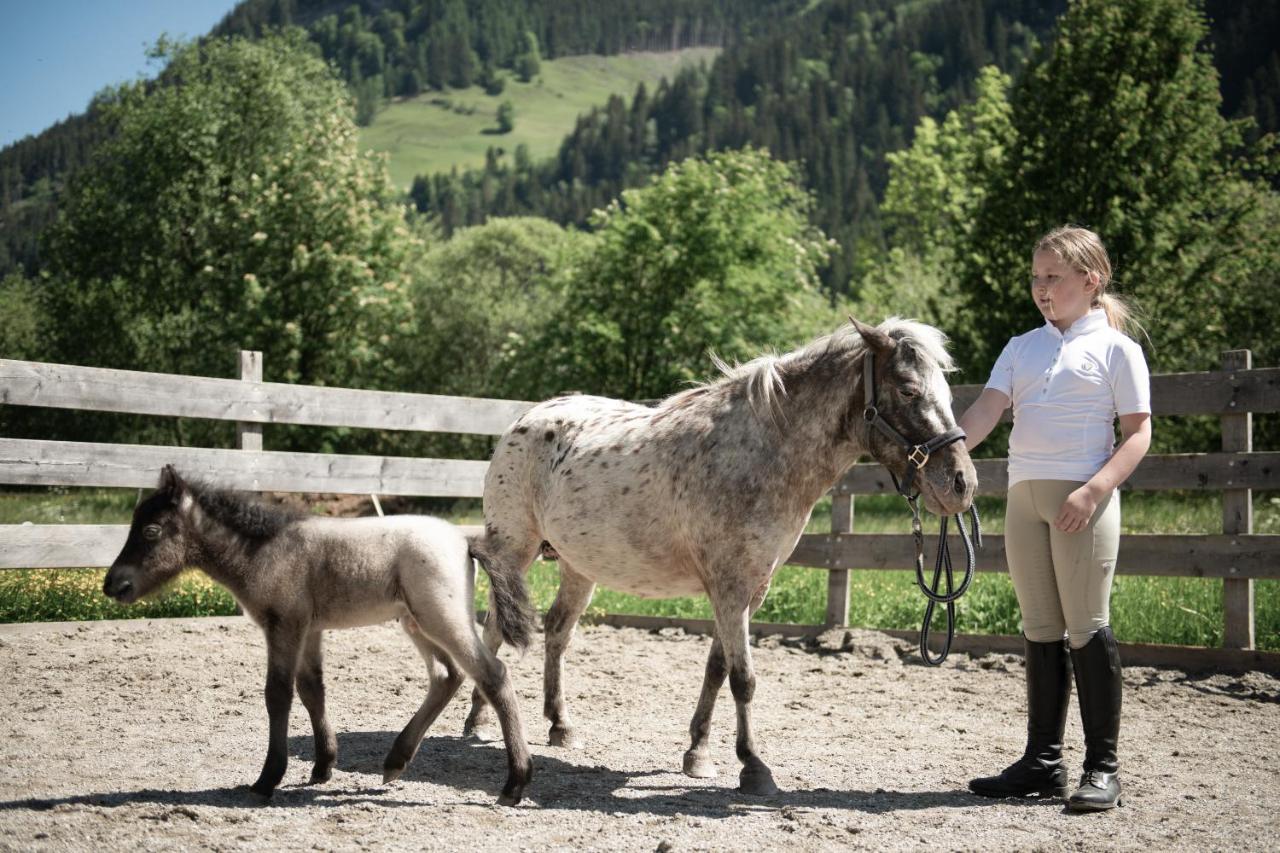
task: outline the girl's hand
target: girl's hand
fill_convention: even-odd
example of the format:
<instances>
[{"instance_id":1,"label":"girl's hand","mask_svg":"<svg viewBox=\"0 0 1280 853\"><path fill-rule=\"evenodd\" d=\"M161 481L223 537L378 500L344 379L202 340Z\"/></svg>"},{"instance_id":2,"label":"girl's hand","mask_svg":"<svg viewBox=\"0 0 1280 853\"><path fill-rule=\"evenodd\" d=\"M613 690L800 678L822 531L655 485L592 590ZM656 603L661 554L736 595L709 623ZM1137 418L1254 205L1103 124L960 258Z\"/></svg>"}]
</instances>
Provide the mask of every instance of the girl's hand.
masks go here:
<instances>
[{"instance_id":1,"label":"girl's hand","mask_svg":"<svg viewBox=\"0 0 1280 853\"><path fill-rule=\"evenodd\" d=\"M1064 502L1054 522L1055 528L1066 533L1076 533L1086 528L1098 505L1098 501L1088 486L1084 485L1073 491Z\"/></svg>"}]
</instances>

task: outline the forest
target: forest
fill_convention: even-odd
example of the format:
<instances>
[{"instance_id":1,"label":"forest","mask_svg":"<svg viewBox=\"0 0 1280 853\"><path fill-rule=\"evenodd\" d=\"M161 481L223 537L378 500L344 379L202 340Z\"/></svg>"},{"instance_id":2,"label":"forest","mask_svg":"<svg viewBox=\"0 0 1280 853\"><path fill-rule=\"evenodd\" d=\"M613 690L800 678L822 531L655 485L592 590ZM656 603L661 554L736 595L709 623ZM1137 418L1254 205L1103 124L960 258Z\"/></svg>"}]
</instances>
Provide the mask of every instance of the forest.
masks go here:
<instances>
[{"instance_id":1,"label":"forest","mask_svg":"<svg viewBox=\"0 0 1280 853\"><path fill-rule=\"evenodd\" d=\"M1026 249L1047 227L1069 221L1093 226L1109 241L1122 293L1141 309L1143 343L1156 370L1206 369L1229 347L1252 345L1258 364L1276 363L1274 290L1280 257L1275 142L1280 13L1271 2L1175 0L1036 2L1017 0L621 3L605 14L592 4L498 0L347 4L248 0L199 43L156 45L160 76L104 90L87 112L0 151L0 308L7 318L0 345L5 356L223 376L236 348L265 350L267 379L531 399L573 389L649 399L708 375L708 351L730 360L795 345L848 315L910 314L942 326L962 350L963 380L979 381L1004 341L1036 320L1022 293ZM418 176L406 197L357 143L360 122L387 100L425 89L538 74L538 63L566 53L705 44L723 47L716 60L584 114L550 161L493 150L483 170ZM141 436L149 426L5 411L7 430ZM1167 440L1204 443L1208 433L1193 423ZM214 441L204 425L189 424L181 441ZM336 448L355 440L337 432L321 440ZM282 429L281 447L303 440Z\"/></svg>"}]
</instances>

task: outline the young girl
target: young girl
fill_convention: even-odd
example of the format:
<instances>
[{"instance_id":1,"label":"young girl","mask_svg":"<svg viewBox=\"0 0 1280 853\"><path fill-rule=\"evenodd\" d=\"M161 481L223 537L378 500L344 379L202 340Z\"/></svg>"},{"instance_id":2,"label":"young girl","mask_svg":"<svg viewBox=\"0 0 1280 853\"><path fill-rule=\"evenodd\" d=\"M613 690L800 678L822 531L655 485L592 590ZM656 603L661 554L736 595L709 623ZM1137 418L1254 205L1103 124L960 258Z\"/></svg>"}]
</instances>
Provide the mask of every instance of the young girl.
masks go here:
<instances>
[{"instance_id":1,"label":"young girl","mask_svg":"<svg viewBox=\"0 0 1280 853\"><path fill-rule=\"evenodd\" d=\"M971 450L988 435L1007 406L1013 405L1014 425L1010 436L1005 541L1008 564L1022 616L1026 658L1028 742L1023 756L997 776L972 779L969 790L985 796L1067 795L1067 776L1061 754L1071 676L1074 671L1086 746L1083 777L1067 803L1073 811L1113 809L1122 799L1116 751L1120 720L1122 678L1116 640L1109 625L1109 599L1120 534L1119 485L1127 479L1148 450L1151 436L1149 375L1140 346L1122 332L1130 312L1117 297L1106 293L1112 267L1100 238L1090 230L1064 226L1047 234L1036 245L1032 260L1031 295L1047 323L1007 342L981 395L959 420ZM1114 448L1114 421L1118 414L1122 439Z\"/></svg>"}]
</instances>

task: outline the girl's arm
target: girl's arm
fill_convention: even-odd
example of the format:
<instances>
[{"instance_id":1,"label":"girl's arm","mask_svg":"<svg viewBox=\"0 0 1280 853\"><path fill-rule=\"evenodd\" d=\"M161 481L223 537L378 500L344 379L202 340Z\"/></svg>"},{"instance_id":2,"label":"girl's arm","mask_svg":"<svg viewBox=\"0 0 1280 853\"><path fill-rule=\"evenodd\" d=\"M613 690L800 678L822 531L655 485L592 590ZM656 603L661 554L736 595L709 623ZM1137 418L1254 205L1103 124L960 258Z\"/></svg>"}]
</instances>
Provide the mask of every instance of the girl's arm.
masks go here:
<instances>
[{"instance_id":1,"label":"girl's arm","mask_svg":"<svg viewBox=\"0 0 1280 853\"><path fill-rule=\"evenodd\" d=\"M1054 524L1057 529L1069 533L1078 532L1086 527L1100 501L1122 483L1128 479L1149 449L1151 438L1151 418L1147 412L1119 416L1122 439L1109 460L1087 483L1071 493L1063 504Z\"/></svg>"},{"instance_id":2,"label":"girl's arm","mask_svg":"<svg viewBox=\"0 0 1280 853\"><path fill-rule=\"evenodd\" d=\"M1002 392L990 387L985 387L975 402L960 417L958 425L966 434L965 446L967 450L973 450L984 440L999 421L1002 413L1010 404L1010 398Z\"/></svg>"}]
</instances>

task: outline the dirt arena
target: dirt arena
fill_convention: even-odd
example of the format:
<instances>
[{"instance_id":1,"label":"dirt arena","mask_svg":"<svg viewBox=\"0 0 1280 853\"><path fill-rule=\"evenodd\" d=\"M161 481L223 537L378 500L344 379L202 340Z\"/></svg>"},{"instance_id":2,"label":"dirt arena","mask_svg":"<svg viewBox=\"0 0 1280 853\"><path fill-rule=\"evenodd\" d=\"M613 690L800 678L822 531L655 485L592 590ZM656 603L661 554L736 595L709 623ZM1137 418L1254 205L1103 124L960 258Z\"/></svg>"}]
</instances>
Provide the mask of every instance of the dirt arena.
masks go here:
<instances>
[{"instance_id":1,"label":"dirt arena","mask_svg":"<svg viewBox=\"0 0 1280 853\"><path fill-rule=\"evenodd\" d=\"M990 801L966 793L966 779L1002 768L1023 746L1022 663L1015 656L954 654L939 670L920 666L909 644L869 631L831 632L817 642L765 637L754 650L758 679L754 714L758 744L782 791L775 798L753 799L736 793L732 698L722 690L714 728L720 778L694 781L678 772L710 640L671 629L659 633L604 627L582 628L569 657L566 694L586 744L577 752L548 748L541 710L541 646L511 665L536 766L527 799L516 809L494 805L506 770L501 746L460 739L466 703L458 699L444 712L400 782L381 785L382 757L425 694L425 673L407 639L392 625L329 634L327 646L328 706L339 741L338 767L329 783L307 786L313 752L309 721L296 700L290 729L291 761L283 786L266 806L235 786L254 781L265 753L267 722L262 695L265 659L260 631L242 618L0 626L2 761L0 780L0 848L8 850L373 849L491 850L910 849L952 850L1105 849L1277 849L1280 782L1274 757L1280 722L1280 680L1265 674L1194 676L1168 669L1127 668L1121 755L1126 806L1105 815L1069 815L1060 801ZM1073 779L1083 752L1074 702L1066 736Z\"/></svg>"}]
</instances>

